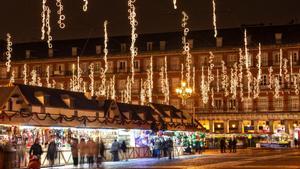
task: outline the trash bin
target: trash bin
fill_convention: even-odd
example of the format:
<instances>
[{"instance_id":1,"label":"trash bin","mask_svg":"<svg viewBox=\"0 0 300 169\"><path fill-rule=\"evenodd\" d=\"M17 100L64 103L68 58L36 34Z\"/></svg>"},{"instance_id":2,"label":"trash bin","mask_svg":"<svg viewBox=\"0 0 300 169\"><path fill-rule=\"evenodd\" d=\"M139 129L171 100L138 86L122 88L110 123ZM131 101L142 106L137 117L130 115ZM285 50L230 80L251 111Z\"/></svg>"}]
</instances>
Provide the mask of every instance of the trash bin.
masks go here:
<instances>
[{"instance_id":1,"label":"trash bin","mask_svg":"<svg viewBox=\"0 0 300 169\"><path fill-rule=\"evenodd\" d=\"M4 168L7 169L12 169L16 167L17 166L16 163L16 149L15 149L11 147L7 147L4 151Z\"/></svg>"}]
</instances>

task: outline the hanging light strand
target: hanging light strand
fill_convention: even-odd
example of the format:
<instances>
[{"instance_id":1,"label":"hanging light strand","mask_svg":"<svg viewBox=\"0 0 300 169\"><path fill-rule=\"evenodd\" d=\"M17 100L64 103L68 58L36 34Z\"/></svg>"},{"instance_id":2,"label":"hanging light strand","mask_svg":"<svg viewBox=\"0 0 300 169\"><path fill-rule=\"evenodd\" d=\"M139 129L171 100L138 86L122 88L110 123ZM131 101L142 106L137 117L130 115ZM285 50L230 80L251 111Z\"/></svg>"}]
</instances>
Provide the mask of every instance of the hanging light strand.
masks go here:
<instances>
[{"instance_id":1,"label":"hanging light strand","mask_svg":"<svg viewBox=\"0 0 300 169\"><path fill-rule=\"evenodd\" d=\"M50 67L51 66L47 65L46 70L46 82L47 88L51 88L52 86L52 84L50 82Z\"/></svg>"},{"instance_id":2,"label":"hanging light strand","mask_svg":"<svg viewBox=\"0 0 300 169\"><path fill-rule=\"evenodd\" d=\"M130 48L131 54L131 67L132 79L132 83L134 83L134 60L137 55L138 51L138 49L135 45L138 34L136 32L136 27L138 24L138 23L136 19L135 4L134 6L135 0L128 0L128 4L129 10L128 8L129 15L129 19L131 27L131 44Z\"/></svg>"},{"instance_id":3,"label":"hanging light strand","mask_svg":"<svg viewBox=\"0 0 300 169\"><path fill-rule=\"evenodd\" d=\"M239 95L242 103L244 99L243 92L243 69L244 61L244 57L242 53L242 49L240 47L239 52L239 65L238 63L239 71L239 75L238 73L239 81L239 89L240 93L239 91L240 94Z\"/></svg>"},{"instance_id":4,"label":"hanging light strand","mask_svg":"<svg viewBox=\"0 0 300 169\"><path fill-rule=\"evenodd\" d=\"M95 94L94 85L95 87L94 80L94 64L92 63L89 65L90 73L89 75L90 81L89 89L91 93L91 96L94 96Z\"/></svg>"},{"instance_id":5,"label":"hanging light strand","mask_svg":"<svg viewBox=\"0 0 300 169\"><path fill-rule=\"evenodd\" d=\"M52 40L51 31L50 16L51 12L50 7L47 6L46 17L46 24L47 32L48 40L47 38L48 48L52 48Z\"/></svg>"},{"instance_id":6,"label":"hanging light strand","mask_svg":"<svg viewBox=\"0 0 300 169\"><path fill-rule=\"evenodd\" d=\"M226 68L225 63L222 59L221 63L222 67L222 72L221 79L222 79L221 84L223 91L224 89L225 96L226 98L229 94L228 87L228 82L227 67Z\"/></svg>"},{"instance_id":7,"label":"hanging light strand","mask_svg":"<svg viewBox=\"0 0 300 169\"><path fill-rule=\"evenodd\" d=\"M173 1L173 5L174 9L177 9L177 0L171 0Z\"/></svg>"},{"instance_id":8,"label":"hanging light strand","mask_svg":"<svg viewBox=\"0 0 300 169\"><path fill-rule=\"evenodd\" d=\"M82 7L84 12L86 12L88 9L88 0L83 0L83 7Z\"/></svg>"},{"instance_id":9,"label":"hanging light strand","mask_svg":"<svg viewBox=\"0 0 300 169\"><path fill-rule=\"evenodd\" d=\"M41 34L42 32L41 36L41 40L44 40L45 38L45 34L46 30L45 32L46 22L47 7L46 3L47 1L48 0L43 0L42 3L42 10L41 15L42 21Z\"/></svg>"},{"instance_id":10,"label":"hanging light strand","mask_svg":"<svg viewBox=\"0 0 300 169\"><path fill-rule=\"evenodd\" d=\"M5 62L7 72L10 72L11 68L11 59L12 45L11 36L8 32L7 35L7 40L6 38L7 42L7 46L6 57L6 61L7 59L6 64Z\"/></svg>"},{"instance_id":11,"label":"hanging light strand","mask_svg":"<svg viewBox=\"0 0 300 169\"><path fill-rule=\"evenodd\" d=\"M16 71L12 70L10 78L9 86L11 86L14 82L15 84L15 72Z\"/></svg>"},{"instance_id":12,"label":"hanging light strand","mask_svg":"<svg viewBox=\"0 0 300 169\"><path fill-rule=\"evenodd\" d=\"M189 18L187 14L183 11L182 12L183 17L182 20L182 28L184 29L184 33L182 38L183 50L183 54L187 55L186 56L186 65L185 63L186 69L186 78L187 86L190 87L191 81L191 68L192 60L192 56L190 52L190 45L187 41L187 37L189 30L189 28L187 28L187 22Z\"/></svg>"},{"instance_id":13,"label":"hanging light strand","mask_svg":"<svg viewBox=\"0 0 300 169\"><path fill-rule=\"evenodd\" d=\"M27 85L28 81L27 80L27 65L26 62L23 66L23 73L22 71L23 75L23 81L24 85Z\"/></svg>"},{"instance_id":14,"label":"hanging light strand","mask_svg":"<svg viewBox=\"0 0 300 169\"><path fill-rule=\"evenodd\" d=\"M273 69L271 65L268 70L269 76L268 74L269 82L269 86L268 84L269 89L272 89L274 81Z\"/></svg>"},{"instance_id":15,"label":"hanging light strand","mask_svg":"<svg viewBox=\"0 0 300 169\"><path fill-rule=\"evenodd\" d=\"M62 0L56 0L56 5L58 8L57 13L59 16L59 18L57 22L60 28L63 29L64 29L66 25L65 25L64 21L66 17L65 16L63 13L63 7Z\"/></svg>"},{"instance_id":16,"label":"hanging light strand","mask_svg":"<svg viewBox=\"0 0 300 169\"><path fill-rule=\"evenodd\" d=\"M108 53L108 39L107 26L108 22L107 19L104 23L104 51L103 49L104 53L104 64L105 62L104 72L106 73L108 69L107 57Z\"/></svg>"},{"instance_id":17,"label":"hanging light strand","mask_svg":"<svg viewBox=\"0 0 300 169\"><path fill-rule=\"evenodd\" d=\"M279 56L279 65L280 71L279 69L280 73L279 71L279 76L282 77L282 70L283 64L282 66L283 62L283 54L282 49L280 49Z\"/></svg>"},{"instance_id":18,"label":"hanging light strand","mask_svg":"<svg viewBox=\"0 0 300 169\"><path fill-rule=\"evenodd\" d=\"M213 20L214 34L215 39L217 36L217 30L216 15L216 7L215 0L212 0L213 12Z\"/></svg>"}]
</instances>

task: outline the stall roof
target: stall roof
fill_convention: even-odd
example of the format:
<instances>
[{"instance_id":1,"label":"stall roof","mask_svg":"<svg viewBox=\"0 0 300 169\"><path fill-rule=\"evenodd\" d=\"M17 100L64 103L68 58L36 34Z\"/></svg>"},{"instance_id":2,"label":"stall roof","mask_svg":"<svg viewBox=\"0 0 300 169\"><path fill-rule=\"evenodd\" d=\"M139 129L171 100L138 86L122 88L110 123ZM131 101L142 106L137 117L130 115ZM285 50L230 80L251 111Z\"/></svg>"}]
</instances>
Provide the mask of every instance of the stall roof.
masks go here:
<instances>
[{"instance_id":1,"label":"stall roof","mask_svg":"<svg viewBox=\"0 0 300 169\"><path fill-rule=\"evenodd\" d=\"M156 114L154 110L149 106L142 105L138 105L123 103L117 103L119 110L123 116L123 117L127 118L123 115L123 113L128 112L132 113L132 120L144 120L140 118L138 114L141 113L145 113L145 120L148 121L155 121L155 118L152 116Z\"/></svg>"}]
</instances>

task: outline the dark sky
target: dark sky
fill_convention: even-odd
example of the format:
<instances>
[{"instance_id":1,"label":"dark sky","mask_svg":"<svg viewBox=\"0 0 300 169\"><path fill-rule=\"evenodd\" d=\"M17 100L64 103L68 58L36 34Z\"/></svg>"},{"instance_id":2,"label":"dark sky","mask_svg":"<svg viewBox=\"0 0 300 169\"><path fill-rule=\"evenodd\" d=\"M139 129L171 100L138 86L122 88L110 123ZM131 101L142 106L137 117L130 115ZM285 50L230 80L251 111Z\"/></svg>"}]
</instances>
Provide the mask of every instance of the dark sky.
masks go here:
<instances>
[{"instance_id":1,"label":"dark sky","mask_svg":"<svg viewBox=\"0 0 300 169\"><path fill-rule=\"evenodd\" d=\"M66 16L66 21L67 27L63 30L58 29L56 22L58 17L56 11L55 0L48 0L52 10L51 21L52 19L52 33L54 40L60 39L81 38L96 37L103 36L103 22L106 18L109 22L108 28L110 36L123 35L129 35L130 31L130 26L128 22L127 0L89 0L88 12L82 12L82 0L62 0L64 5L64 12ZM185 10L190 17L188 26L193 30L208 29L212 29L212 9L211 0L177 0L178 9L174 11L172 0L137 0L136 4L137 10L137 19L139 23L137 30L138 33L148 33L176 31L180 29L181 15L181 11ZM256 24L263 23L267 25L271 23L274 25L287 24L293 19L296 23L300 23L300 0L216 0L217 10L217 21L218 27L237 27L243 24ZM41 35L40 31L41 23L41 19L40 15L41 11L42 0L1 0L0 21L1 21L0 30L0 39L6 39L5 33L10 32L15 42L39 41Z\"/></svg>"}]
</instances>

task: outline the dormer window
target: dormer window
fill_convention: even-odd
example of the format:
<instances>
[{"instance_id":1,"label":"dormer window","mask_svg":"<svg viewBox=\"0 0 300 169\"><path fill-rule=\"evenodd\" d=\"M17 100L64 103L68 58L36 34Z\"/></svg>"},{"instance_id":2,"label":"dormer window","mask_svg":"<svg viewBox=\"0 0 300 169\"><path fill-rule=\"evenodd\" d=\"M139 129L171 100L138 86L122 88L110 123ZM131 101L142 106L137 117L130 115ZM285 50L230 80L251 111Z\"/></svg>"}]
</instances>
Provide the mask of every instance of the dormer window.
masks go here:
<instances>
[{"instance_id":1,"label":"dormer window","mask_svg":"<svg viewBox=\"0 0 300 169\"><path fill-rule=\"evenodd\" d=\"M282 40L282 33L275 33L275 43L277 44L281 44Z\"/></svg>"},{"instance_id":2,"label":"dormer window","mask_svg":"<svg viewBox=\"0 0 300 169\"><path fill-rule=\"evenodd\" d=\"M26 52L26 57L27 59L31 57L31 51L29 50L24 51Z\"/></svg>"},{"instance_id":3,"label":"dormer window","mask_svg":"<svg viewBox=\"0 0 300 169\"><path fill-rule=\"evenodd\" d=\"M62 95L61 98L66 105L70 108L74 108L74 102L73 97L72 99L69 95L65 94L66 95Z\"/></svg>"},{"instance_id":4,"label":"dormer window","mask_svg":"<svg viewBox=\"0 0 300 169\"><path fill-rule=\"evenodd\" d=\"M188 39L188 41L187 41L191 50L193 47L193 39Z\"/></svg>"},{"instance_id":5,"label":"dormer window","mask_svg":"<svg viewBox=\"0 0 300 169\"><path fill-rule=\"evenodd\" d=\"M216 40L216 47L222 47L223 45L223 38L221 37L217 37Z\"/></svg>"},{"instance_id":6,"label":"dormer window","mask_svg":"<svg viewBox=\"0 0 300 169\"><path fill-rule=\"evenodd\" d=\"M44 105L48 105L49 103L49 98L50 96L45 94L41 91L38 91L34 93L35 96L39 101L41 103Z\"/></svg>"},{"instance_id":7,"label":"dormer window","mask_svg":"<svg viewBox=\"0 0 300 169\"><path fill-rule=\"evenodd\" d=\"M138 115L142 120L146 120L145 112L139 112Z\"/></svg>"},{"instance_id":8,"label":"dormer window","mask_svg":"<svg viewBox=\"0 0 300 169\"><path fill-rule=\"evenodd\" d=\"M78 52L77 47L72 47L72 56L77 56L78 54Z\"/></svg>"},{"instance_id":9,"label":"dormer window","mask_svg":"<svg viewBox=\"0 0 300 169\"><path fill-rule=\"evenodd\" d=\"M49 48L48 51L48 57L53 57L53 48Z\"/></svg>"},{"instance_id":10,"label":"dormer window","mask_svg":"<svg viewBox=\"0 0 300 169\"><path fill-rule=\"evenodd\" d=\"M131 120L132 118L132 113L130 112L123 112L123 114L126 118L127 120Z\"/></svg>"},{"instance_id":11,"label":"dormer window","mask_svg":"<svg viewBox=\"0 0 300 169\"><path fill-rule=\"evenodd\" d=\"M126 52L126 43L121 43L121 52Z\"/></svg>"},{"instance_id":12,"label":"dormer window","mask_svg":"<svg viewBox=\"0 0 300 169\"><path fill-rule=\"evenodd\" d=\"M153 42L147 42L147 51L152 51L153 47Z\"/></svg>"},{"instance_id":13,"label":"dormer window","mask_svg":"<svg viewBox=\"0 0 300 169\"><path fill-rule=\"evenodd\" d=\"M166 41L160 41L160 50L166 50Z\"/></svg>"},{"instance_id":14,"label":"dormer window","mask_svg":"<svg viewBox=\"0 0 300 169\"><path fill-rule=\"evenodd\" d=\"M101 45L96 45L96 53L97 55L101 54L102 50L102 49Z\"/></svg>"}]
</instances>

